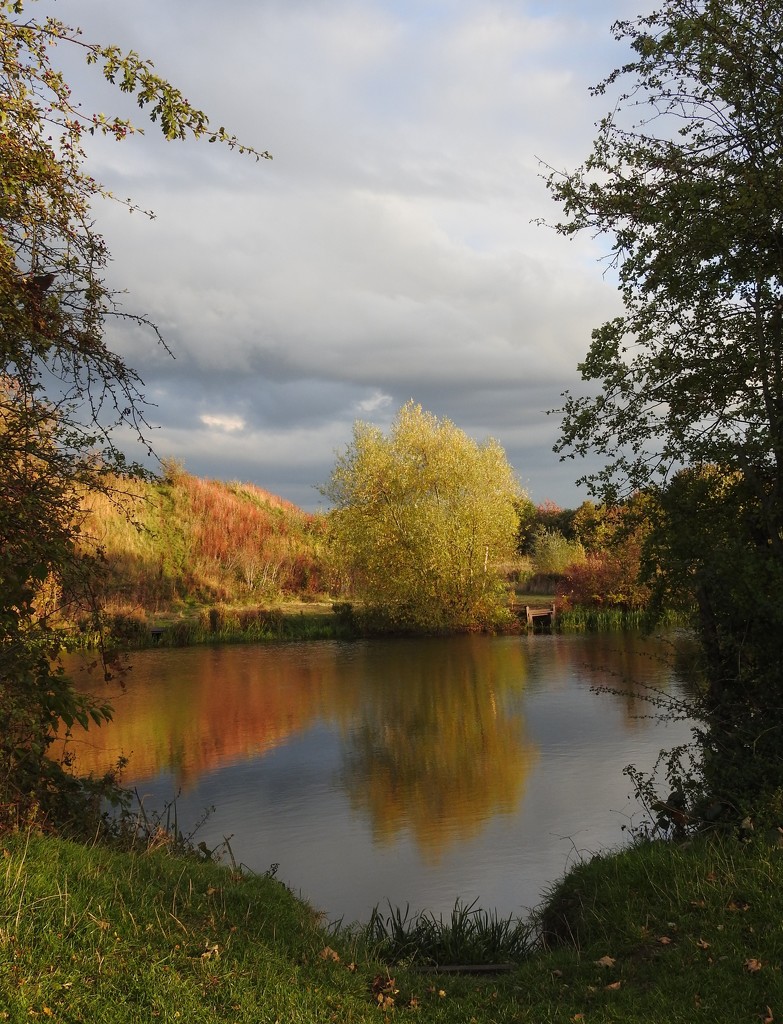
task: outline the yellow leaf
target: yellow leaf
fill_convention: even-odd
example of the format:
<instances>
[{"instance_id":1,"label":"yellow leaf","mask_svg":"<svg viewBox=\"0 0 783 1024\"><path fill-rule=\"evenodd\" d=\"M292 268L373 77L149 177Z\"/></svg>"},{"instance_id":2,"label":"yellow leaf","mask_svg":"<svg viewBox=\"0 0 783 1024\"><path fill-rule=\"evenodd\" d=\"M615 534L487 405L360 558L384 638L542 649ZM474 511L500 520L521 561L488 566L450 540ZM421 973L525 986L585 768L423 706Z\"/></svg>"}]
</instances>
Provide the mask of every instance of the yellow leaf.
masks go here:
<instances>
[{"instance_id":1,"label":"yellow leaf","mask_svg":"<svg viewBox=\"0 0 783 1024\"><path fill-rule=\"evenodd\" d=\"M325 946L319 954L320 959L325 960L330 960L334 962L340 962L340 955L333 949L331 947Z\"/></svg>"},{"instance_id":2,"label":"yellow leaf","mask_svg":"<svg viewBox=\"0 0 783 1024\"><path fill-rule=\"evenodd\" d=\"M617 961L613 958L607 955L604 955L599 959L595 961L596 965L607 967L613 967Z\"/></svg>"}]
</instances>

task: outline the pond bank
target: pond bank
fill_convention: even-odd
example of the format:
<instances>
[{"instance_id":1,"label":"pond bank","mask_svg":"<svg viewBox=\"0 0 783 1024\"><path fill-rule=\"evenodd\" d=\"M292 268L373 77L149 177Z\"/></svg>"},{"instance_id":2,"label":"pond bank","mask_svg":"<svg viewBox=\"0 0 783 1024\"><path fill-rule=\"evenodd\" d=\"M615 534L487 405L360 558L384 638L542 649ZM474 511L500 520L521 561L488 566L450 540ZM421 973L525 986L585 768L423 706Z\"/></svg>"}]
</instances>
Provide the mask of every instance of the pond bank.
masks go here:
<instances>
[{"instance_id":1,"label":"pond bank","mask_svg":"<svg viewBox=\"0 0 783 1024\"><path fill-rule=\"evenodd\" d=\"M165 848L133 854L36 835L4 834L4 870L0 876L0 1019L135 1023L139 1020L309 1024L313 1022L401 1020L464 1022L607 1022L773 1021L783 990L783 851L767 842L700 838L684 845L646 844L578 866L555 890L544 918L566 944L547 950L534 950L528 960L501 976L434 974L376 960L353 932L323 932L317 915L271 877L250 876L216 865L169 855Z\"/></svg>"},{"instance_id":2,"label":"pond bank","mask_svg":"<svg viewBox=\"0 0 783 1024\"><path fill-rule=\"evenodd\" d=\"M103 642L111 647L140 649L157 646L180 647L200 644L319 640L367 638L380 635L389 636L394 634L371 629L358 618L352 605L346 602L315 601L289 603L273 606L243 606L211 605L178 614L158 615L147 612L106 614ZM538 595L520 595L512 607L513 615L506 626L495 631L499 634L551 631L567 633L600 632L645 628L647 617L644 611L577 607L564 610L560 608L545 618L526 617L526 605L533 606L545 600L547 609L553 607L551 598L542 598ZM86 628L75 635L75 646L88 649L99 646L99 634ZM688 625L688 617L668 611L656 625L663 628Z\"/></svg>"}]
</instances>

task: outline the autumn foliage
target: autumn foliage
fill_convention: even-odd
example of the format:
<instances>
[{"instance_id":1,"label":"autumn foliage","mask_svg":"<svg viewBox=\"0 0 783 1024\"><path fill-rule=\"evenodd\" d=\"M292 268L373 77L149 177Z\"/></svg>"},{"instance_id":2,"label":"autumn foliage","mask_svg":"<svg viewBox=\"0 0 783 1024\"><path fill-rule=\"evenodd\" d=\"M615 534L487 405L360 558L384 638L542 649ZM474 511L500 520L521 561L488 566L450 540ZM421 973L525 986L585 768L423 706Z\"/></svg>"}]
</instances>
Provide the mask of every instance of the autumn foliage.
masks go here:
<instances>
[{"instance_id":1,"label":"autumn foliage","mask_svg":"<svg viewBox=\"0 0 783 1024\"><path fill-rule=\"evenodd\" d=\"M122 501L92 494L84 498L90 512L84 531L104 551L105 571L98 585L100 601L110 612L138 608L157 612L184 603L233 600L238 601L266 600L283 595L311 596L322 590L321 558L319 553L322 519L251 484L210 481L191 476L176 466L168 466L165 478L160 483L126 485Z\"/></svg>"}]
</instances>

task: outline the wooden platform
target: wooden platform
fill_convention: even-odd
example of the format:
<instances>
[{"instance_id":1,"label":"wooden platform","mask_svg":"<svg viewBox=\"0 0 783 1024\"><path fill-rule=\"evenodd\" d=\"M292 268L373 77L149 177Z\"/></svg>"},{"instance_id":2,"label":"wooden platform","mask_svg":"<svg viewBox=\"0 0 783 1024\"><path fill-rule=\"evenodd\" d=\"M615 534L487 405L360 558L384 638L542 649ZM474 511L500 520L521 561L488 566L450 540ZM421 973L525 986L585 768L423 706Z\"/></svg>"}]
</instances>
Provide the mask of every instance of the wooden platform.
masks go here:
<instances>
[{"instance_id":1,"label":"wooden platform","mask_svg":"<svg viewBox=\"0 0 783 1024\"><path fill-rule=\"evenodd\" d=\"M528 627L536 627L551 628L554 623L556 616L556 606L554 602L547 606L536 606L516 604L511 607L514 612L521 619L523 614Z\"/></svg>"}]
</instances>

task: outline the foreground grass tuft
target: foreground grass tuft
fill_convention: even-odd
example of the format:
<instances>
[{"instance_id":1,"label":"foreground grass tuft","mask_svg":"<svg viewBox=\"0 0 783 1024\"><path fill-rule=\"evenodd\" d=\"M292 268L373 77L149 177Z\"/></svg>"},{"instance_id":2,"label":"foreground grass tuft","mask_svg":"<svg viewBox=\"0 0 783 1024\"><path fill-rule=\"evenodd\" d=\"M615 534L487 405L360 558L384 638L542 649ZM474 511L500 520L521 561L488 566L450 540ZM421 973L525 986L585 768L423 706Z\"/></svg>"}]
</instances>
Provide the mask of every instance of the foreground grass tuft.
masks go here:
<instances>
[{"instance_id":1,"label":"foreground grass tuft","mask_svg":"<svg viewBox=\"0 0 783 1024\"><path fill-rule=\"evenodd\" d=\"M37 835L2 836L0 871L0 1020L84 1022L237 1022L241 1024L396 1021L508 1024L559 1022L750 1022L783 1020L783 851L769 843L698 840L687 846L649 844L580 865L555 888L537 920L547 944L506 974L482 976L445 975L379 959L379 949L354 933L326 933L317 915L271 877L252 877L211 864L173 857L164 850L130 855Z\"/></svg>"},{"instance_id":2,"label":"foreground grass tuft","mask_svg":"<svg viewBox=\"0 0 783 1024\"><path fill-rule=\"evenodd\" d=\"M509 965L527 958L531 951L531 927L512 916L502 918L495 912L476 908L476 900L467 906L458 899L449 919L437 918L430 912L411 914L409 906L404 910L390 906L388 914L384 915L375 907L363 935L379 956L396 963L403 962L437 965Z\"/></svg>"}]
</instances>

